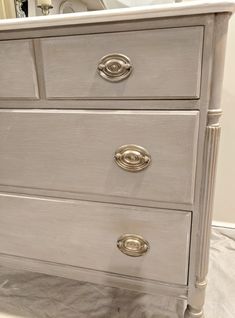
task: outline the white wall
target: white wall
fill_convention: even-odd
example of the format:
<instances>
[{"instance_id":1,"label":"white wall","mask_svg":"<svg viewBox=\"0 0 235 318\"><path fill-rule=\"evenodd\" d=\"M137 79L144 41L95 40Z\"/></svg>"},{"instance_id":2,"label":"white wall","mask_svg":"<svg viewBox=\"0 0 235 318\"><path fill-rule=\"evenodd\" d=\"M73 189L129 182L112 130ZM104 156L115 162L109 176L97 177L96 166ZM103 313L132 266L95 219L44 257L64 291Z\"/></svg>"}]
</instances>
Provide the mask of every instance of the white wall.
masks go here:
<instances>
[{"instance_id":1,"label":"white wall","mask_svg":"<svg viewBox=\"0 0 235 318\"><path fill-rule=\"evenodd\" d=\"M224 82L223 88L222 103L223 115L221 120L222 126L222 131L218 162L217 173L214 209L214 220L224 222L230 222L235 223L235 14L230 21L227 47Z\"/></svg>"}]
</instances>

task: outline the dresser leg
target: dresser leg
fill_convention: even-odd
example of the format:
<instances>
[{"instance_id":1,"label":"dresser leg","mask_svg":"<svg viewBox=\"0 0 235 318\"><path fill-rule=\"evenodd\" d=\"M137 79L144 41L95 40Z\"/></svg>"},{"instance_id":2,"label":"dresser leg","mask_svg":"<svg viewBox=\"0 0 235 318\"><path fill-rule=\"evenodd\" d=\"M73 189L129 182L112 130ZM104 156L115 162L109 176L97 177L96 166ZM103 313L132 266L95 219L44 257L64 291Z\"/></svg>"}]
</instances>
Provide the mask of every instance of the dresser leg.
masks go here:
<instances>
[{"instance_id":1,"label":"dresser leg","mask_svg":"<svg viewBox=\"0 0 235 318\"><path fill-rule=\"evenodd\" d=\"M188 305L185 312L184 318L204 318L203 310L201 309L195 309L189 305Z\"/></svg>"},{"instance_id":2,"label":"dresser leg","mask_svg":"<svg viewBox=\"0 0 235 318\"><path fill-rule=\"evenodd\" d=\"M185 312L184 318L204 318L203 307L204 307L205 297L205 293L207 284L206 280L204 280L200 282L196 282L194 291L189 295L188 304L188 305Z\"/></svg>"}]
</instances>

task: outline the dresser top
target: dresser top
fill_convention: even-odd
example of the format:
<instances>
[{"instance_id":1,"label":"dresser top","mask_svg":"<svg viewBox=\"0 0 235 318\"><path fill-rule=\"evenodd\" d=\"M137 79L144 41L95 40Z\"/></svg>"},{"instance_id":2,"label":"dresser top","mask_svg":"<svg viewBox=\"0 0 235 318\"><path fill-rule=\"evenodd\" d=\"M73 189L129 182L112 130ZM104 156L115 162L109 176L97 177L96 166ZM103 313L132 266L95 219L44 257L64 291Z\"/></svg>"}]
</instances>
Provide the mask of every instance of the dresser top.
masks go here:
<instances>
[{"instance_id":1,"label":"dresser top","mask_svg":"<svg viewBox=\"0 0 235 318\"><path fill-rule=\"evenodd\" d=\"M193 15L223 12L235 12L235 0L206 0L191 1L193 0L176 3L164 4L137 7L106 10L94 11L78 13L34 17L19 19L12 19L0 20L0 31L38 28L60 26L86 24L92 24L105 22L120 21L154 18L181 16Z\"/></svg>"}]
</instances>

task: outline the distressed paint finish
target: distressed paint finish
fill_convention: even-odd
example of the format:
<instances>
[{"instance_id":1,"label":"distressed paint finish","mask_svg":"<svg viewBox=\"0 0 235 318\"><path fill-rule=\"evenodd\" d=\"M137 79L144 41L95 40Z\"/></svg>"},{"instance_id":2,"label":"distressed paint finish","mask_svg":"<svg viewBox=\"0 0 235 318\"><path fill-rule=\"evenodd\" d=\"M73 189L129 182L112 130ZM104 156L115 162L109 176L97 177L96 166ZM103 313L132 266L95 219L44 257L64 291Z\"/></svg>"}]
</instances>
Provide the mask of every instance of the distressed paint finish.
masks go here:
<instances>
[{"instance_id":1,"label":"distressed paint finish","mask_svg":"<svg viewBox=\"0 0 235 318\"><path fill-rule=\"evenodd\" d=\"M180 28L162 29L132 32L110 33L91 35L50 38L41 40L42 60L43 60L46 95L49 99L112 98L127 99L198 99L200 94L201 60L203 37L203 27L192 27L190 28ZM99 62L102 57L114 53L119 53L129 57L133 70L129 78L115 84L103 79L99 74L97 70Z\"/></svg>"},{"instance_id":2,"label":"distressed paint finish","mask_svg":"<svg viewBox=\"0 0 235 318\"><path fill-rule=\"evenodd\" d=\"M60 191L63 197L69 192L81 194L85 193L100 196L112 196L115 201L122 198L137 199L144 201L148 200L157 202L189 204L193 204L198 127L198 111L158 111L154 112L118 111L94 111L62 110L6 111L0 110L0 175L1 185L30 188L48 190L48 196L52 190ZM115 152L121 145L134 144L142 146L150 152L152 159L150 166L143 171L131 173L118 167L114 159Z\"/></svg>"},{"instance_id":3,"label":"distressed paint finish","mask_svg":"<svg viewBox=\"0 0 235 318\"><path fill-rule=\"evenodd\" d=\"M0 68L1 72L0 79L0 99L38 99L38 88L36 71L35 66L34 53L33 44L31 40L20 40L18 41L2 41L0 44Z\"/></svg>"},{"instance_id":4,"label":"distressed paint finish","mask_svg":"<svg viewBox=\"0 0 235 318\"><path fill-rule=\"evenodd\" d=\"M15 256L29 258L94 270L124 275L134 278L155 280L178 285L186 285L188 272L188 257L190 237L191 216L189 212L179 211L172 211L137 207L80 201L70 201L59 199L45 199L0 195L0 202L1 208L0 249L2 253ZM127 233L140 234L149 242L150 248L146 255L139 257L130 257L121 253L117 247L117 241L120 236ZM169 236L173 236L174 240L168 240Z\"/></svg>"},{"instance_id":5,"label":"distressed paint finish","mask_svg":"<svg viewBox=\"0 0 235 318\"><path fill-rule=\"evenodd\" d=\"M234 1L213 0L208 3L197 1L193 3L186 2L175 5L80 14L31 19L24 21L0 22L0 53L8 44L14 57L14 66L12 70L11 58L4 56L6 63L2 62L0 107L1 155L0 213L2 226L0 230L0 259L2 264L72 278L151 293L161 293L187 300L185 318L202 318L208 266L208 254L213 195L220 128L218 122L220 114L220 98L227 27L230 14L234 9ZM96 68L100 55L119 49L131 54L136 69L129 78L121 83L107 83L98 76ZM113 156L117 148L128 143L136 143L152 152L152 165L140 173L134 174L124 171L114 163ZM116 240L121 235L133 231L151 241L151 251L142 258L129 258L117 249ZM12 80L12 87L7 86L4 76L13 77L16 68L21 71L23 62L28 76L22 84L19 73ZM86 50L85 42L95 43L90 52ZM15 52L17 48L26 54L18 56ZM177 52L177 38L182 45ZM119 41L111 41L114 33ZM190 34L197 41L191 42ZM145 41L147 51L141 45ZM72 44L69 50L64 46ZM164 75L158 78L158 71ZM139 62L143 55L143 65ZM149 77L144 73L147 68ZM82 182L75 181L82 177Z\"/></svg>"}]
</instances>

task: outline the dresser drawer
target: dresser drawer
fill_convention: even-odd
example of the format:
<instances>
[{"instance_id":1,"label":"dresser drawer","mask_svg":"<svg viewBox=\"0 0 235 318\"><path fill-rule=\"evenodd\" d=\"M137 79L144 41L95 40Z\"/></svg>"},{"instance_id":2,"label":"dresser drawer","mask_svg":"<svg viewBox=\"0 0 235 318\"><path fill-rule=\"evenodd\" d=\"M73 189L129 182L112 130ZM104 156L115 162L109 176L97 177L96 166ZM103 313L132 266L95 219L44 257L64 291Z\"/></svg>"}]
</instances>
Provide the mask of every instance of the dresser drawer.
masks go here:
<instances>
[{"instance_id":1,"label":"dresser drawer","mask_svg":"<svg viewBox=\"0 0 235 318\"><path fill-rule=\"evenodd\" d=\"M41 46L44 69L45 88L47 98L69 98L73 99L82 98L107 98L134 99L138 98L149 99L180 99L184 98L195 99L199 98L200 94L201 62L202 58L203 26L194 27L185 27L126 32L47 38L41 40Z\"/></svg>"},{"instance_id":2,"label":"dresser drawer","mask_svg":"<svg viewBox=\"0 0 235 318\"><path fill-rule=\"evenodd\" d=\"M38 99L38 88L36 70L35 66L33 45L31 40L17 40L15 41L0 41L0 99L13 99Z\"/></svg>"},{"instance_id":3,"label":"dresser drawer","mask_svg":"<svg viewBox=\"0 0 235 318\"><path fill-rule=\"evenodd\" d=\"M68 111L46 111L27 111L22 110L6 111L1 110L0 115L0 178L2 186L16 186L19 192L20 187L53 190L65 192L92 194L96 195L178 203L192 203L193 199L197 146L198 122L198 111L192 111ZM141 147L136 149L136 145Z\"/></svg>"},{"instance_id":4,"label":"dresser drawer","mask_svg":"<svg viewBox=\"0 0 235 318\"><path fill-rule=\"evenodd\" d=\"M1 221L0 232L0 253L64 264L119 274L183 285L187 284L191 216L189 212L161 210L149 208L140 208L129 206L87 202L20 197L7 195L0 195L0 217ZM124 253L136 253L137 257L130 256ZM124 234L129 234L128 240L123 240ZM144 238L144 247L141 243Z\"/></svg>"}]
</instances>

